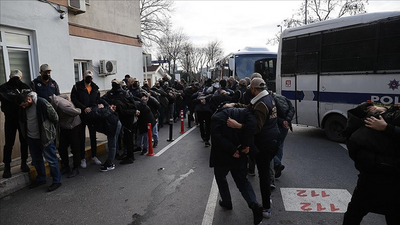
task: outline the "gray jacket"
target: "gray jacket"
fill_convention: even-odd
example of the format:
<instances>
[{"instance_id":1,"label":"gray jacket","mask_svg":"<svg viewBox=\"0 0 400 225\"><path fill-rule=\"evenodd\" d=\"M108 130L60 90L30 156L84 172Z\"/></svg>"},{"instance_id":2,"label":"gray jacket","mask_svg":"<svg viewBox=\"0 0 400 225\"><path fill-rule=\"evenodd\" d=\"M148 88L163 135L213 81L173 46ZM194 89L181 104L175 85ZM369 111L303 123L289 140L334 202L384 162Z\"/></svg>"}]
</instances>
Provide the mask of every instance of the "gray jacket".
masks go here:
<instances>
[{"instance_id":1,"label":"gray jacket","mask_svg":"<svg viewBox=\"0 0 400 225\"><path fill-rule=\"evenodd\" d=\"M55 110L56 110L59 117L59 121L58 125L59 125L61 129L72 129L82 123L79 115L81 114L81 110L80 108L76 108L72 102L68 100L68 97L64 95L59 96L53 95L54 96L50 96L51 103Z\"/></svg>"}]
</instances>

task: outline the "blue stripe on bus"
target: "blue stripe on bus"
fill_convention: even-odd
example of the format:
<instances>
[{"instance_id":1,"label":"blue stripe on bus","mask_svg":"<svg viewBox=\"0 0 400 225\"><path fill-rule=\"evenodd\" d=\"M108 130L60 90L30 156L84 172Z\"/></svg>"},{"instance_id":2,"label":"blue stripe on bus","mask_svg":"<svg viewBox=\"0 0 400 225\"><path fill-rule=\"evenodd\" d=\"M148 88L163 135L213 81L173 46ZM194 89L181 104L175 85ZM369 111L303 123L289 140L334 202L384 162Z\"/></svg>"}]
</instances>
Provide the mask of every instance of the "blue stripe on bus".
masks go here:
<instances>
[{"instance_id":1,"label":"blue stripe on bus","mask_svg":"<svg viewBox=\"0 0 400 225\"><path fill-rule=\"evenodd\" d=\"M319 101L322 102L340 103L355 104L359 104L368 100L375 100L370 98L372 97L379 98L381 103L387 103L388 100L392 99L393 102L390 104L397 104L400 98L400 94L388 94L366 93L361 93L339 92L319 92ZM289 100L295 100L295 91L282 91L282 95L286 96ZM298 100L304 100L305 95L303 91L297 91L298 96L297 97ZM312 101L317 101L318 95L317 91L313 91L314 95ZM394 101L397 100L397 102Z\"/></svg>"}]
</instances>

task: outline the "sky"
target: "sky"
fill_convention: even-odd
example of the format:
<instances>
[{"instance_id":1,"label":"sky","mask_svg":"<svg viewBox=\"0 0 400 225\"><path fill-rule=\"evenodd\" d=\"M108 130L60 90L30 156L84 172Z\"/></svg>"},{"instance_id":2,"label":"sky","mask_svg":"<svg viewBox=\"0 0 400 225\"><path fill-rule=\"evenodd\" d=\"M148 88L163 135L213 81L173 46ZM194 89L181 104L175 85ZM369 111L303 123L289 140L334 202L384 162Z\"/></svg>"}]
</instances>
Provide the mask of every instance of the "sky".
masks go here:
<instances>
[{"instance_id":1,"label":"sky","mask_svg":"<svg viewBox=\"0 0 400 225\"><path fill-rule=\"evenodd\" d=\"M299 9L301 4L304 0L297 0L293 1L285 0L276 1L272 0L246 1L242 0L230 1L226 0L222 1L202 0L203 1L187 0L175 0L174 6L174 10L171 14L171 20L173 29L182 29L183 33L188 35L193 44L198 47L205 46L208 42L216 40L220 41L225 55L243 48L247 46L261 46L269 48L272 51L277 51L278 46L266 45L268 39L273 38L281 29L276 25L283 25L283 20L289 18ZM400 0L385 1L381 0L369 0L369 3L366 7L367 12L400 11Z\"/></svg>"}]
</instances>

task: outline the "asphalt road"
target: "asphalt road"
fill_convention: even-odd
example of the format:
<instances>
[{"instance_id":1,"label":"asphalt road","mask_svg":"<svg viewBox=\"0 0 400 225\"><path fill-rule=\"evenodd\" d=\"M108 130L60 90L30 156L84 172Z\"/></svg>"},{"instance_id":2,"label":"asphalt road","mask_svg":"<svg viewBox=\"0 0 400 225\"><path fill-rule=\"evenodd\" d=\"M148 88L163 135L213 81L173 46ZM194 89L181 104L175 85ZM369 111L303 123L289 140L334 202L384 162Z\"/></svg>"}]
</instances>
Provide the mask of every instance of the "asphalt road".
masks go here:
<instances>
[{"instance_id":1,"label":"asphalt road","mask_svg":"<svg viewBox=\"0 0 400 225\"><path fill-rule=\"evenodd\" d=\"M0 225L25 224L127 224L131 225L196 224L206 225L235 224L252 224L252 214L233 182L232 177L228 177L233 198L233 211L223 210L217 203L219 196L213 180L213 171L208 165L210 148L206 148L201 140L198 127L187 131L183 135L179 133L180 129L179 123L174 126L174 142L166 142L169 137L167 126L161 129L159 146L154 149L156 156L143 156L135 154L136 160L134 164L120 165L116 160L116 170L107 172L99 172L99 166L90 163L87 169L81 169L78 176L70 179L63 177L63 186L50 194L45 191L52 181L49 177L48 184L33 190L26 188L0 199ZM335 211L340 208L338 204L350 198L342 193L347 192L351 194L356 184L357 172L345 148L337 143L327 140L322 129L294 126L294 132L289 133L285 143L283 163L286 167L280 178L275 181L277 187L272 193L272 218L263 220L263 224L333 225L342 223L343 213ZM375 225L386 224L383 215L369 214L364 219L361 225ZM249 178L257 195L257 199L261 202L258 180L258 176ZM100 158L105 161L105 155ZM326 199L328 202L319 202ZM325 195L325 199L319 198ZM295 203L300 198L299 203Z\"/></svg>"}]
</instances>

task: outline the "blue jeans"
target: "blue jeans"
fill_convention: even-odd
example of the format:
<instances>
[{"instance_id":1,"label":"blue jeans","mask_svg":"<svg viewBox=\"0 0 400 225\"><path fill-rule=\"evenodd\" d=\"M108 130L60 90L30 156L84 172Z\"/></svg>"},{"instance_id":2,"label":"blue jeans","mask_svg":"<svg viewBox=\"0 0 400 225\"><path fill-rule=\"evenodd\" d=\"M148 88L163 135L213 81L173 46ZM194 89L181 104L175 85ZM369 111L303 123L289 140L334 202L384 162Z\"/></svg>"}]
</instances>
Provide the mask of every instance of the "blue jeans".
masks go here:
<instances>
[{"instance_id":1,"label":"blue jeans","mask_svg":"<svg viewBox=\"0 0 400 225\"><path fill-rule=\"evenodd\" d=\"M276 156L274 156L274 165L275 167L281 164L282 159L283 157L283 153L284 141L288 133L288 129L283 128L279 127L280 134L279 145L278 151Z\"/></svg>"},{"instance_id":2,"label":"blue jeans","mask_svg":"<svg viewBox=\"0 0 400 225\"><path fill-rule=\"evenodd\" d=\"M148 133L139 133L138 131L137 136L137 147L143 147L143 149L148 149Z\"/></svg>"},{"instance_id":3,"label":"blue jeans","mask_svg":"<svg viewBox=\"0 0 400 225\"><path fill-rule=\"evenodd\" d=\"M43 154L50 167L50 173L54 183L61 183L61 175L59 167L59 161L56 154L56 147L53 140L48 146L44 148L42 144L40 139L33 139L28 137L28 144L33 164L38 174L35 181L46 181L46 172L43 158Z\"/></svg>"},{"instance_id":4,"label":"blue jeans","mask_svg":"<svg viewBox=\"0 0 400 225\"><path fill-rule=\"evenodd\" d=\"M255 194L251 184L248 180L246 176L247 176L247 156L241 156L240 160L239 160L238 164L232 166L222 167L217 167L219 166L214 167L214 171L215 177L221 197L222 201L228 204L232 204L231 195L229 189L228 183L226 177L230 171L237 187L241 193L241 194L247 203L250 209L254 203L257 203Z\"/></svg>"},{"instance_id":5,"label":"blue jeans","mask_svg":"<svg viewBox=\"0 0 400 225\"><path fill-rule=\"evenodd\" d=\"M108 146L108 158L107 160L109 164L113 164L114 158L115 158L116 150L117 143L119 134L121 130L122 125L120 121L118 121L116 132L114 135L109 135L107 136Z\"/></svg>"},{"instance_id":6,"label":"blue jeans","mask_svg":"<svg viewBox=\"0 0 400 225\"><path fill-rule=\"evenodd\" d=\"M158 125L157 122L153 128L152 127L152 132L154 143L158 143L159 140L158 135Z\"/></svg>"}]
</instances>

